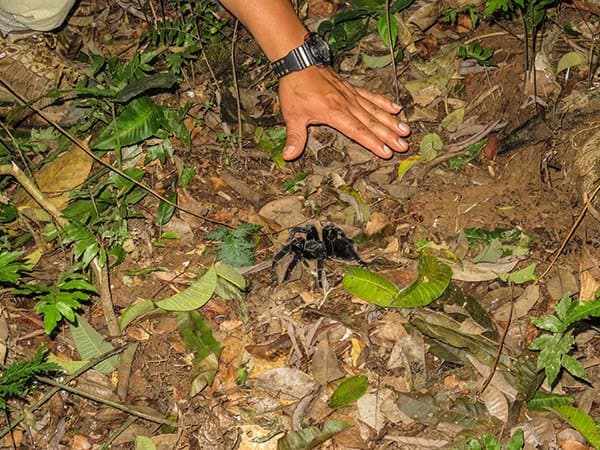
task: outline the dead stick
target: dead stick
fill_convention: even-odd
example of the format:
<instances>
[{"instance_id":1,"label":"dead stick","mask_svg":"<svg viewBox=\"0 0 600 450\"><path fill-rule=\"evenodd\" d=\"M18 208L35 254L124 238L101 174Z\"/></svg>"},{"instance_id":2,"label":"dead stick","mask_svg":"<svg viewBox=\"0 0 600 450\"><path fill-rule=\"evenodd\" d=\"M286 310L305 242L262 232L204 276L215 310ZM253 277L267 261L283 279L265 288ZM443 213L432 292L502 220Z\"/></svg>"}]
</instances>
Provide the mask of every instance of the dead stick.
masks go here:
<instances>
[{"instance_id":1,"label":"dead stick","mask_svg":"<svg viewBox=\"0 0 600 450\"><path fill-rule=\"evenodd\" d=\"M137 417L157 423L176 427L176 424L169 420L149 414L145 413L134 408L129 405L122 403L113 401L97 395L86 392L81 390L56 381L46 377L38 376L35 378L39 381L57 388L97 402L120 410Z\"/></svg>"},{"instance_id":2,"label":"dead stick","mask_svg":"<svg viewBox=\"0 0 600 450\"><path fill-rule=\"evenodd\" d=\"M63 218L61 213L56 206L49 201L38 188L33 181L29 179L23 171L13 162L10 164L0 165L0 175L12 175L18 182L39 205L43 209L54 219L59 226L63 227L68 224L67 220Z\"/></svg>"}]
</instances>

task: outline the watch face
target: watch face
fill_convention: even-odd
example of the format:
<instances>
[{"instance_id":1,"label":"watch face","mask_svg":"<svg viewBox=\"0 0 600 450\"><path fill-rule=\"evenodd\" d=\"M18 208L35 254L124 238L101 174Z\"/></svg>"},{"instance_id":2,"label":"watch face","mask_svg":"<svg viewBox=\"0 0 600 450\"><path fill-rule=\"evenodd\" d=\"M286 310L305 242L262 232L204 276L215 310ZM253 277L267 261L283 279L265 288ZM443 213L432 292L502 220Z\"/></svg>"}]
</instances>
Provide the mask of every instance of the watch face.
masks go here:
<instances>
[{"instance_id":1,"label":"watch face","mask_svg":"<svg viewBox=\"0 0 600 450\"><path fill-rule=\"evenodd\" d=\"M331 51L327 43L321 36L316 33L310 33L306 43L313 57L314 57L318 64L330 65L332 61Z\"/></svg>"}]
</instances>

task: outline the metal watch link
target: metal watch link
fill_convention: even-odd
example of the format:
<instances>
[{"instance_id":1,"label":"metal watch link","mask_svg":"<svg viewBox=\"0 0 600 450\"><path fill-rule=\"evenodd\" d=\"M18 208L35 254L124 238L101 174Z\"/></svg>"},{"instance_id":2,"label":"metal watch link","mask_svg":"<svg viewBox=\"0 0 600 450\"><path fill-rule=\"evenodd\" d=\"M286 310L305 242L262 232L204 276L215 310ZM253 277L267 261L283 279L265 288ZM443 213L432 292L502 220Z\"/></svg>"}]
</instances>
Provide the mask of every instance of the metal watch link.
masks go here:
<instances>
[{"instance_id":1,"label":"metal watch link","mask_svg":"<svg viewBox=\"0 0 600 450\"><path fill-rule=\"evenodd\" d=\"M331 65L332 61L331 51L326 41L318 33L308 33L305 38L304 43L300 46L292 50L284 57L271 63L271 67L276 76L280 78L292 72L299 71L313 65L323 65L327 66Z\"/></svg>"}]
</instances>

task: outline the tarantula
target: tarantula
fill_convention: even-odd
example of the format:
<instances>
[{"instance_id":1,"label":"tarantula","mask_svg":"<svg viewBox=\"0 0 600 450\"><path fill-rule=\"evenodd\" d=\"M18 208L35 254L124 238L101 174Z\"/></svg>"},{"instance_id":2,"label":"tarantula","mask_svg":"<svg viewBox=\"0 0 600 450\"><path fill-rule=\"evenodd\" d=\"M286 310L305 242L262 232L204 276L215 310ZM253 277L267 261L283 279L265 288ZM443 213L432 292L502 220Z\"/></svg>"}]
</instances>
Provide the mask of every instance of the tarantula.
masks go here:
<instances>
[{"instance_id":1,"label":"tarantula","mask_svg":"<svg viewBox=\"0 0 600 450\"><path fill-rule=\"evenodd\" d=\"M275 270L278 263L287 255L293 254L293 258L287 267L282 281L287 281L292 273L299 261L306 263L306 260L316 260L317 264L317 281L319 288L323 289L324 263L325 259L335 259L350 260L352 259L362 266L367 265L357 253L356 246L352 240L346 236L344 232L339 228L331 224L326 225L322 230L322 239L320 239L316 226L309 224L303 227L291 227L288 243L274 256L271 268L271 276L275 277ZM297 233L305 235L301 237L296 237Z\"/></svg>"}]
</instances>

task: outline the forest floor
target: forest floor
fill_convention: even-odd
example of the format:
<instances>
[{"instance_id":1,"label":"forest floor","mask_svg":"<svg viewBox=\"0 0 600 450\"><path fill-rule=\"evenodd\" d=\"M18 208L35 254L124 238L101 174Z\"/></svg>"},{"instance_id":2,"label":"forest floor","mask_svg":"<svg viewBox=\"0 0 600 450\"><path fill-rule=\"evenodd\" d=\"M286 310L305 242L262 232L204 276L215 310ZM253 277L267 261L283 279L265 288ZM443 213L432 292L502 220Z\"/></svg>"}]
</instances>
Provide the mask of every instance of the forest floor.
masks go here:
<instances>
[{"instance_id":1,"label":"forest floor","mask_svg":"<svg viewBox=\"0 0 600 450\"><path fill-rule=\"evenodd\" d=\"M410 151L384 162L330 128L313 126L305 154L296 162L281 163L282 131L274 76L250 36L241 28L232 59L233 21L219 8L211 18L220 31L176 73L178 84L167 91L142 89L158 104L184 109L188 143L176 133L151 133L119 151L95 148L98 158L131 174L138 168L141 182L163 196L177 194L177 204L188 211L171 211L153 195L126 197L141 188L126 183L109 185L107 169L56 134L43 134L48 123L3 99L2 164L17 163L26 175L2 172L1 203L17 205L19 218L1 223L4 250L36 255L33 269L20 271L14 286L0 276L0 353L6 365L31 358L42 344L62 367L77 371L71 362L93 358L115 347L121 358L105 370L83 370L72 380L49 374L21 399L8 392L8 416L0 418L1 448L70 449L273 449L277 448L380 449L476 448L465 443L489 433L505 444L518 428L524 431L525 448L586 448L594 438L555 411L537 411L528 401L540 391L568 396L578 412L600 418L600 338L597 309L570 325L565 349L586 370L584 380L555 347L546 347L557 359L542 364L530 343L548 331L534 325L532 318L553 315L561 297L598 303L600 284L600 100L598 58L599 18L592 2L573 2L553 7L537 35L536 71L527 71L524 25L516 18L474 20L467 10L446 24L419 3L397 13L398 47L405 49L396 66L402 117L411 123ZM184 54L189 41L152 46L139 38L156 24L137 3L92 1L79 4L59 32L25 34L3 40L0 77L30 101L53 88L72 89L83 74L101 86L111 76L93 58L81 59L81 53L118 57L122 65L156 48L172 57L162 66L153 58L141 72L175 71L174 56ZM270 274L271 260L288 242L289 228L334 224L353 240L367 270L357 270L354 261L325 260L323 288L317 281L315 260L301 261L286 280L281 280L293 254L280 260L274 277ZM395 84L386 50L374 26L377 13L371 13L367 36L336 55L336 69L351 82L394 98ZM41 282L72 294L56 276L75 271L86 274L99 293L81 302L74 328L64 316L49 335L39 309L40 295L12 290ZM34 212L53 208L23 199L24 179L35 179L42 194L60 210L83 198L97 211L110 202L107 213L84 223L95 239L46 240L47 220ZM86 134L97 140L102 124L84 130L82 117L119 112L136 94L108 106L98 95L78 93L65 101L41 100L44 111L83 140ZM381 294L391 284L418 290L444 272L440 267L452 267L452 281L423 307L394 307ZM352 8L324 0L311 0L299 9L310 28ZM477 43L494 51L492 66L459 57L457 48ZM201 304L196 315L154 305L181 292L190 294L182 301ZM72 386L32 407L51 388L48 379ZM414 25L428 14L434 18L421 31ZM106 249L108 266L92 269ZM82 355L82 338L97 351ZM111 331L109 308L121 324ZM4 427L26 414L10 434ZM217 263L216 286L206 287ZM169 3L165 14L178 17ZM543 378L554 370L553 383ZM559 60L568 67L557 72Z\"/></svg>"}]
</instances>

